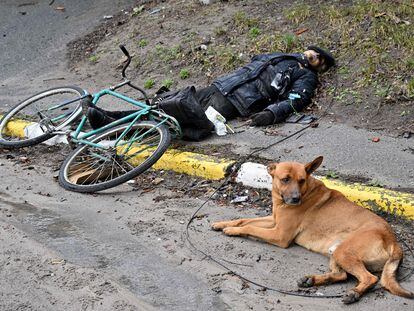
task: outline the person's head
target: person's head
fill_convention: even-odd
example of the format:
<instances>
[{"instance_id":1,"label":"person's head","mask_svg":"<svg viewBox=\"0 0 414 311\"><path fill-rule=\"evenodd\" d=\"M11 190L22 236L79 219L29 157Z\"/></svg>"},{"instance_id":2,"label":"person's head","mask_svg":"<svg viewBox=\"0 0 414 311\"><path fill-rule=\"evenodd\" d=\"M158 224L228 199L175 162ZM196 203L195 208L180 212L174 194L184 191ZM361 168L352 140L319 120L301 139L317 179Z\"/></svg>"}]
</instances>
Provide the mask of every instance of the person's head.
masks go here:
<instances>
[{"instance_id":1,"label":"person's head","mask_svg":"<svg viewBox=\"0 0 414 311\"><path fill-rule=\"evenodd\" d=\"M331 53L328 52L318 47L314 46L309 46L305 51L304 53L309 63L310 67L314 70L318 72L325 72L331 67L335 65L335 60Z\"/></svg>"}]
</instances>

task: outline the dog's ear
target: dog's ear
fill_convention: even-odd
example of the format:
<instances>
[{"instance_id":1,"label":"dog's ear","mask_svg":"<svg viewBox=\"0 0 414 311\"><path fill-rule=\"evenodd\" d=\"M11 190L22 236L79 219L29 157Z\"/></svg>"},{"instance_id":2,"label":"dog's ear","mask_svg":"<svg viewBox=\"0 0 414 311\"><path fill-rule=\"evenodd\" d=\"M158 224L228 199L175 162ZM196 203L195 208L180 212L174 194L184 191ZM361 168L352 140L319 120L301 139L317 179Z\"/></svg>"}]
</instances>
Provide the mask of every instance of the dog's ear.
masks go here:
<instances>
[{"instance_id":1,"label":"dog's ear","mask_svg":"<svg viewBox=\"0 0 414 311\"><path fill-rule=\"evenodd\" d=\"M268 173L273 177L273 173L276 168L277 164L278 163L272 163L268 165L267 168Z\"/></svg>"},{"instance_id":2,"label":"dog's ear","mask_svg":"<svg viewBox=\"0 0 414 311\"><path fill-rule=\"evenodd\" d=\"M316 158L311 162L306 164L305 167L306 173L309 175L313 173L321 164L323 160L323 156L320 156Z\"/></svg>"}]
</instances>

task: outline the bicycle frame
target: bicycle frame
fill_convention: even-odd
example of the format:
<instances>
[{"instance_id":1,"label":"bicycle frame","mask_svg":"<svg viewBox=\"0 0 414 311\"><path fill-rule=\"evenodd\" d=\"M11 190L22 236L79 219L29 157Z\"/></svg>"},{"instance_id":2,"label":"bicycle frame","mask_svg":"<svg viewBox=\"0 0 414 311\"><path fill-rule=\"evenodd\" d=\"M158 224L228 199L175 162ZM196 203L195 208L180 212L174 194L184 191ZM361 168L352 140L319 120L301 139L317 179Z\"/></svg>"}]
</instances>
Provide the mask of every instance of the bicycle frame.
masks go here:
<instances>
[{"instance_id":1,"label":"bicycle frame","mask_svg":"<svg viewBox=\"0 0 414 311\"><path fill-rule=\"evenodd\" d=\"M129 123L129 125L120 136L114 144L118 146L119 141L126 135L136 121L140 120L144 116L148 116L148 120L153 120L157 122L157 127L166 124L174 131L174 135L180 137L181 135L181 129L177 121L172 117L160 111L156 110L154 106L147 105L147 104L133 99L115 91L117 89L125 85L130 85L130 80L125 80L119 84L108 89L104 89L95 94L92 95L92 104L96 106L102 97L107 95L115 97L135 106L136 107L141 108L133 113L120 119L110 123L98 129L96 129L86 132L81 132L87 120L87 116L83 115L81 120L75 131L71 132L68 137L70 141L79 144L86 144L95 147L101 148L103 147L90 141L89 138L121 124ZM89 94L79 98L48 108L52 110L55 109L60 108L76 101L86 98ZM138 140L142 137L138 137L133 139ZM130 142L132 145L133 141ZM61 117L60 115L57 119Z\"/></svg>"}]
</instances>

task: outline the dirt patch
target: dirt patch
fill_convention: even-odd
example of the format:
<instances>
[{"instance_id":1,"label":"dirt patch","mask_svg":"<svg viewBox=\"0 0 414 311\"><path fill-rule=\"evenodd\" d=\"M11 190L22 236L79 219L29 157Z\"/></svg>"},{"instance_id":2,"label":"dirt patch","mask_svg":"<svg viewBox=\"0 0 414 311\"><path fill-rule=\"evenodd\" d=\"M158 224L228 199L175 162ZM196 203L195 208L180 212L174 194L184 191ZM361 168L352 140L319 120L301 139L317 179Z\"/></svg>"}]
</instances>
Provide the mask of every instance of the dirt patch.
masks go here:
<instances>
[{"instance_id":1,"label":"dirt patch","mask_svg":"<svg viewBox=\"0 0 414 311\"><path fill-rule=\"evenodd\" d=\"M58 170L61 164L69 153L71 149L68 145L59 144L61 145L48 146L41 144L36 146L17 149L0 149L0 157L7 159L11 161L17 165L21 166L28 170L31 170L39 168L50 168L53 170Z\"/></svg>"}]
</instances>

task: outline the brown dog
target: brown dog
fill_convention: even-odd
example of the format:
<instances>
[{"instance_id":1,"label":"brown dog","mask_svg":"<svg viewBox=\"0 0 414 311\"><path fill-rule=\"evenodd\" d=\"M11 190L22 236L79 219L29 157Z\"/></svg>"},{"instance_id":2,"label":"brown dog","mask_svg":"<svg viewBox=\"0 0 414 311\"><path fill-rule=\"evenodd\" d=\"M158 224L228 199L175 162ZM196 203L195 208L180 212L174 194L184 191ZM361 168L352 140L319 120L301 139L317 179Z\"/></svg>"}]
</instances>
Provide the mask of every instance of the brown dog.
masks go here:
<instances>
[{"instance_id":1,"label":"brown dog","mask_svg":"<svg viewBox=\"0 0 414 311\"><path fill-rule=\"evenodd\" d=\"M302 287L315 286L347 280L347 272L359 279L356 287L348 291L343 297L343 302L348 304L359 300L364 293L376 284L379 279L368 271L377 272L383 270L380 281L382 286L393 294L409 298L414 298L414 294L402 288L395 278L396 271L403 257L403 253L389 224L380 217L348 200L338 191L329 189L320 181L310 176L322 163L323 157L319 157L306 165L294 162L273 163L268 166L268 171L273 179L272 193L273 211L271 216L249 219L242 219L212 223L212 229L221 230L227 235L234 236L249 236L261 239L269 243L286 248L293 242L303 247L330 257L330 272L322 275L312 275L306 276L297 283Z\"/></svg>"}]
</instances>

